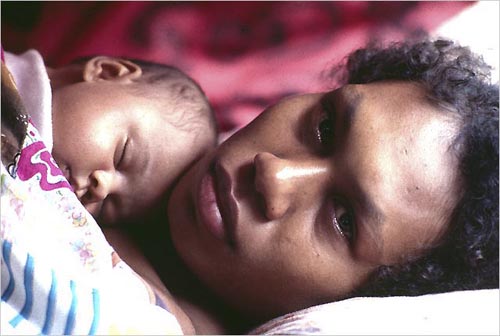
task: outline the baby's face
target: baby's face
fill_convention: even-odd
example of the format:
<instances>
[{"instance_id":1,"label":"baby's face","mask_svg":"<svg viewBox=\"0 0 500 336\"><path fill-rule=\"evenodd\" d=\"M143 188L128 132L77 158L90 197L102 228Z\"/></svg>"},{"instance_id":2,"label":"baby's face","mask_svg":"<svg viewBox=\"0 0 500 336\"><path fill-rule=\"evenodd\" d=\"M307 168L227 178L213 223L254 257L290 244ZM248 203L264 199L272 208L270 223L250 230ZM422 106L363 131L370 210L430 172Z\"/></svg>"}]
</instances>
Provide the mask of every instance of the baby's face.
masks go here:
<instances>
[{"instance_id":1,"label":"baby's face","mask_svg":"<svg viewBox=\"0 0 500 336\"><path fill-rule=\"evenodd\" d=\"M169 118L176 118L169 109L168 103L157 101L128 93L117 85L108 83L91 84L83 82L61 88L53 93L53 115L54 139L53 156L73 188L75 193L86 208L101 224L110 224L140 218L161 201L167 197L174 182L201 154L214 145L215 132L208 126L208 117L179 128L168 122Z\"/></svg>"}]
</instances>

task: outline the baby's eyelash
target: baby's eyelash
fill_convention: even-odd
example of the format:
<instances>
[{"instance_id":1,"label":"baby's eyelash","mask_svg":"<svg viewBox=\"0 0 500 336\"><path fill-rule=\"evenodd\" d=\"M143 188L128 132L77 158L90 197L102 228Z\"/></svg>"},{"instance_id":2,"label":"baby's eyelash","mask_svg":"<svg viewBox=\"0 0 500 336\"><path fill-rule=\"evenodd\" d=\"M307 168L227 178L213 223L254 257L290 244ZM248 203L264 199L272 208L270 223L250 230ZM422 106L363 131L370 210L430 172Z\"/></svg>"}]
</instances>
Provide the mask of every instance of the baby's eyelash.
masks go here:
<instances>
[{"instance_id":1,"label":"baby's eyelash","mask_svg":"<svg viewBox=\"0 0 500 336\"><path fill-rule=\"evenodd\" d=\"M123 146L123 148L119 159L116 165L116 167L120 167L122 164L124 160L125 156L129 141L129 138L127 138Z\"/></svg>"}]
</instances>

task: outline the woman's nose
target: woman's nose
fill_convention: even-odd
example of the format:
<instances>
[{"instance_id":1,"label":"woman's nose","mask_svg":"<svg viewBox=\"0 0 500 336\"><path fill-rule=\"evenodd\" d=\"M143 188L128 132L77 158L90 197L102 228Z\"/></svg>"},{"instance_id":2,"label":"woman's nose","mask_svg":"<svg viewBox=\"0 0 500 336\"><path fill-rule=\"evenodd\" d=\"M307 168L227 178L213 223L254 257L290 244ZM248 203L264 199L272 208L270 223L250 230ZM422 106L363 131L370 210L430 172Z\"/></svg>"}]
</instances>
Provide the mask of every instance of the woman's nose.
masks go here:
<instances>
[{"instance_id":1,"label":"woman's nose","mask_svg":"<svg viewBox=\"0 0 500 336\"><path fill-rule=\"evenodd\" d=\"M310 183L317 177L325 174L328 168L305 160L298 159L296 160L282 159L268 152L257 154L254 158L254 162L256 173L255 182L256 190L262 194L265 203L266 217L270 220L274 220L283 216L289 209L295 200L298 192L304 193L304 188L313 187Z\"/></svg>"}]
</instances>

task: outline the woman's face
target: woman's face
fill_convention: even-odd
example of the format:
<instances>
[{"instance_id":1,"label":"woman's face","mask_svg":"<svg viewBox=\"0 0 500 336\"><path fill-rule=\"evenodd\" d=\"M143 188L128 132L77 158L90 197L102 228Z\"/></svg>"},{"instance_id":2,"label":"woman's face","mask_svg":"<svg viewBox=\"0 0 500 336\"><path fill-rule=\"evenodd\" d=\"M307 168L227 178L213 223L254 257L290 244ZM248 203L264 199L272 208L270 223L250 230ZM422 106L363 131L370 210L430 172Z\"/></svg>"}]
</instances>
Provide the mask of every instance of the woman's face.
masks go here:
<instances>
[{"instance_id":1,"label":"woman's face","mask_svg":"<svg viewBox=\"0 0 500 336\"><path fill-rule=\"evenodd\" d=\"M323 302L343 298L362 284L378 266L397 263L419 254L437 242L443 234L457 200L458 184L455 173L457 165L450 151L450 145L456 133L456 123L445 113L429 103L422 88L407 82L379 82L365 85L349 85L328 93L302 95L286 99L269 108L245 128L238 132L199 162L184 176L175 189L169 205L169 216L172 238L180 255L196 275L226 301L248 313L261 317L268 317Z\"/></svg>"}]
</instances>

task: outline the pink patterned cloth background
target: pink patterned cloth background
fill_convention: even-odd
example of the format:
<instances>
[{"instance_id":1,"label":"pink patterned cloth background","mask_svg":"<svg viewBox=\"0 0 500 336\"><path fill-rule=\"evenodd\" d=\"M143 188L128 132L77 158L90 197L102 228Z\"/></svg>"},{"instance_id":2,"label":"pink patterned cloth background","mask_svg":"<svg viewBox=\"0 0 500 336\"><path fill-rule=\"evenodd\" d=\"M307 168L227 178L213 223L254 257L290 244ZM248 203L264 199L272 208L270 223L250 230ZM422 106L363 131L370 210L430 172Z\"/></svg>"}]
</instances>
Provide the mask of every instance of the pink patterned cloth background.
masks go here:
<instances>
[{"instance_id":1,"label":"pink patterned cloth background","mask_svg":"<svg viewBox=\"0 0 500 336\"><path fill-rule=\"evenodd\" d=\"M2 45L7 51L20 52L33 47L40 52L48 65L55 66L64 64L79 56L102 54L130 57L171 64L179 67L197 80L204 89L215 110L221 131L225 131L245 125L267 106L290 94L327 88L334 85L323 77L329 68L351 51L372 38L387 40L401 39L416 29L431 31L475 2L468 1L376 2L351 1L339 2L158 2L141 1L137 2L59 2L2 2Z\"/></svg>"}]
</instances>

